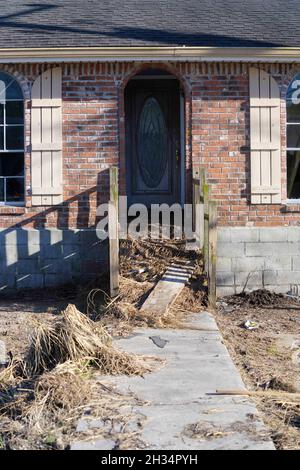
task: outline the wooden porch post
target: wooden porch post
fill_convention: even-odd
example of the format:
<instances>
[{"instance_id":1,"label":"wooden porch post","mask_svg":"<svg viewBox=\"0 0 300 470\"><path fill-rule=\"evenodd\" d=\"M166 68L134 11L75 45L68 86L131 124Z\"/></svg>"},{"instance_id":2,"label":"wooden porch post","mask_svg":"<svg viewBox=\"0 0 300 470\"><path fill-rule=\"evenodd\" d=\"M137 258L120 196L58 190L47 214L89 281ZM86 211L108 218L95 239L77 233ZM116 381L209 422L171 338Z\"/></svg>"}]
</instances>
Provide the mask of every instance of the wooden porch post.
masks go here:
<instances>
[{"instance_id":1,"label":"wooden porch post","mask_svg":"<svg viewBox=\"0 0 300 470\"><path fill-rule=\"evenodd\" d=\"M119 226L118 203L118 167L110 167L109 173L110 185L110 196L108 216L109 218L108 226L109 232L109 253L110 275L110 295L112 299L117 296L119 292Z\"/></svg>"}]
</instances>

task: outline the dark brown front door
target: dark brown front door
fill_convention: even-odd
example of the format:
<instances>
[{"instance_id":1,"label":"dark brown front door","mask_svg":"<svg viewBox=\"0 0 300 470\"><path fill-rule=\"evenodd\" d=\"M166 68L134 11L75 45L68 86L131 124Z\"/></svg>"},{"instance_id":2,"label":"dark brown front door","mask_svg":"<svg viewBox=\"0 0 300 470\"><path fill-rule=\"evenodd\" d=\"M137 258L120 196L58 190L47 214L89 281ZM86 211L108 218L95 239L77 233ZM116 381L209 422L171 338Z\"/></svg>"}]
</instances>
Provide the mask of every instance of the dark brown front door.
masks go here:
<instances>
[{"instance_id":1,"label":"dark brown front door","mask_svg":"<svg viewBox=\"0 0 300 470\"><path fill-rule=\"evenodd\" d=\"M179 84L177 80L144 80L132 80L126 88L125 97L126 137L126 177L128 204L141 203L146 205L167 203L172 204L180 201L180 95Z\"/></svg>"}]
</instances>

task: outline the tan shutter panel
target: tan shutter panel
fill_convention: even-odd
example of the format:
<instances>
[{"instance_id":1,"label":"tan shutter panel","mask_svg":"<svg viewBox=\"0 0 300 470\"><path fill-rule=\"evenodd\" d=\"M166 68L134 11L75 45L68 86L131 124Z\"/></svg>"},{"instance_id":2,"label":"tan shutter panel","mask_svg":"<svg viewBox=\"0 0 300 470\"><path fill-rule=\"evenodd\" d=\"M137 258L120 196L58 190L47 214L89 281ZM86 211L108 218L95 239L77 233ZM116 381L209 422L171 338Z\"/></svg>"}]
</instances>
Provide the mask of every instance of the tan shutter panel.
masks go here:
<instances>
[{"instance_id":1,"label":"tan shutter panel","mask_svg":"<svg viewBox=\"0 0 300 470\"><path fill-rule=\"evenodd\" d=\"M53 205L61 203L63 199L62 192L62 75L61 68L55 68L43 72L35 81L32 88L32 106L31 137L32 163L31 167L32 177L32 205Z\"/></svg>"},{"instance_id":2,"label":"tan shutter panel","mask_svg":"<svg viewBox=\"0 0 300 470\"><path fill-rule=\"evenodd\" d=\"M281 173L280 150L280 97L279 88L274 78L264 71L254 68L250 68L250 139L251 161L251 202L254 204L274 204L281 203Z\"/></svg>"}]
</instances>

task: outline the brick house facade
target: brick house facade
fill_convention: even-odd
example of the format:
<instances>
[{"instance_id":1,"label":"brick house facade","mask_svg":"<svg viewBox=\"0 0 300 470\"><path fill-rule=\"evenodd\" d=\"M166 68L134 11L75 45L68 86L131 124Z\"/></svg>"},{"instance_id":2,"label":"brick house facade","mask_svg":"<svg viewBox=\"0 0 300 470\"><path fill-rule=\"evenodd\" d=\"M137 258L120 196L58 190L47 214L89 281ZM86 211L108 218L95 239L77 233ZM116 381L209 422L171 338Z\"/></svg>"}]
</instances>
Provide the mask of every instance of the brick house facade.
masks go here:
<instances>
[{"instance_id":1,"label":"brick house facade","mask_svg":"<svg viewBox=\"0 0 300 470\"><path fill-rule=\"evenodd\" d=\"M85 64L67 64L63 66L63 176L64 204L78 195L99 186L99 173L112 165L119 165L121 177L120 190L126 194L124 144L124 89L129 80L138 72L149 67L165 69L176 75L183 85L185 94L186 164L186 197L188 202L191 197L191 165L204 165L213 188L213 198L219 201L218 223L222 226L290 226L299 224L298 206L284 204L286 197L286 120L285 116L286 108L285 95L288 84L300 70L300 66L285 64L259 64L259 68L269 71L280 85L282 102L281 109L282 205L250 205L250 158L249 89L248 64L234 63L166 63L137 65L133 63L89 63ZM6 228L20 224L27 227L68 228L87 228L95 225L96 199L91 193L88 206L81 205L82 211L75 207L66 210L67 205L57 206L44 215L41 207L31 207L30 188L31 184L30 121L30 87L36 77L50 66L46 64L15 64L0 69L13 75L22 87L25 99L26 146L25 157L27 195L24 207L0 207L0 228ZM97 189L101 196L108 185Z\"/></svg>"},{"instance_id":2,"label":"brick house facade","mask_svg":"<svg viewBox=\"0 0 300 470\"><path fill-rule=\"evenodd\" d=\"M155 89L155 78L174 80L173 95L167 91L161 105L167 122L172 121L174 110L178 119L172 139L170 133L160 134L161 146L168 145L168 159L173 152L175 160L166 160L163 174L156 188L163 194L164 185L169 184L173 192L169 199L184 204L192 201L192 173L194 167L203 166L212 187L211 197L218 201L218 252L217 281L220 294L234 293L246 288L267 287L274 290L299 292L300 277L300 97L289 118L287 99L291 85L300 86L300 5L293 0L279 1L265 0L263 16L256 0L241 3L234 0L141 1L137 0L102 2L92 0L64 2L55 5L43 0L37 5L21 5L17 0L4 4L0 40L0 294L11 289L50 286L94 276L107 267L107 247L95 236L97 206L109 198L108 168L113 165L119 167L119 191L125 196L134 193L129 185L128 146L134 141L128 130L135 115L130 93L132 83L148 73L148 85ZM19 101L11 104L4 85L15 82L24 99L24 121ZM141 172L130 162L130 170ZM24 148L21 130L24 122ZM298 190L290 192L294 182ZM161 170L155 157L156 171ZM149 194L140 190L141 198Z\"/></svg>"},{"instance_id":3,"label":"brick house facade","mask_svg":"<svg viewBox=\"0 0 300 470\"><path fill-rule=\"evenodd\" d=\"M212 198L218 201L219 250L218 255L218 282L220 295L240 291L247 284L248 288L265 286L285 292L300 285L300 201L291 203L287 200L286 129L286 92L291 81L300 71L297 61L272 60L255 62L255 60L206 60L154 59L149 60L77 60L41 61L24 59L20 62L4 59L0 71L15 78L22 90L24 98L25 154L25 201L23 205L0 204L0 292L15 288L41 287L93 276L106 266L106 250L95 236L96 210L99 203L108 201L108 167L118 165L120 174L120 194L126 194L125 111L124 94L126 87L134 77L146 71L156 70L169 74L178 80L183 98L184 136L184 202L191 202L192 169L195 165L204 167L212 187ZM32 204L32 85L45 71L58 67L62 70L62 201L58 204L42 205ZM277 82L280 94L280 139L281 177L280 203L254 204L251 200L250 83L250 71L251 67L265 72Z\"/></svg>"}]
</instances>

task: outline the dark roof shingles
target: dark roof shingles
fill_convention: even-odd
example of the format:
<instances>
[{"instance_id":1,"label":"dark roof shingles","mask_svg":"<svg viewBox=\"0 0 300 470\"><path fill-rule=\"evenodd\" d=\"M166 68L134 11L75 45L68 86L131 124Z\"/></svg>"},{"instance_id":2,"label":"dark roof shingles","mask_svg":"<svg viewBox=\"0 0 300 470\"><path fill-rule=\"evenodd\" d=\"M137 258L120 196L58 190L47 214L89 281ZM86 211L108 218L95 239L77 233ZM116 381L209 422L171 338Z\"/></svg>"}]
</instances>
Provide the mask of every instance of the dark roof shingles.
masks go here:
<instances>
[{"instance_id":1,"label":"dark roof shingles","mask_svg":"<svg viewBox=\"0 0 300 470\"><path fill-rule=\"evenodd\" d=\"M70 47L81 46L85 47L106 46L182 46L241 47L293 47L300 46L300 0L221 0L57 0L41 0L29 3L17 0L0 1L1 12L0 17L0 48L37 47Z\"/></svg>"}]
</instances>

